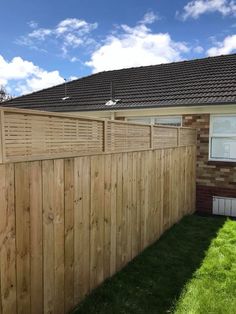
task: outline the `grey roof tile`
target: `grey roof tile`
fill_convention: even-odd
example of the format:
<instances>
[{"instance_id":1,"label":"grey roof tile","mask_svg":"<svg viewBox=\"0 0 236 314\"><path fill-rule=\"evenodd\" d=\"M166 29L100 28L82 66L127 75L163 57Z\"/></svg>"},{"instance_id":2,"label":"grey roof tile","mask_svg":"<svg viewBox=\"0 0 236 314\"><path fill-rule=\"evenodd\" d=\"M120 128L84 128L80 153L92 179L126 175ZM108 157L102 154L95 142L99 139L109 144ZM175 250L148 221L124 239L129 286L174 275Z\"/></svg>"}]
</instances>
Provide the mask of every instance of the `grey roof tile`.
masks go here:
<instances>
[{"instance_id":1,"label":"grey roof tile","mask_svg":"<svg viewBox=\"0 0 236 314\"><path fill-rule=\"evenodd\" d=\"M146 108L176 106L183 106L225 104L236 104L236 54L229 55L157 65L102 72L66 83L67 94L65 96L65 84L60 85L27 95L15 98L0 105L22 108L64 112L99 110L115 110L133 108ZM111 82L113 82L113 94L115 99L122 99L116 105L108 107L104 104L111 98ZM66 96L70 96L66 101L61 100Z\"/></svg>"}]
</instances>

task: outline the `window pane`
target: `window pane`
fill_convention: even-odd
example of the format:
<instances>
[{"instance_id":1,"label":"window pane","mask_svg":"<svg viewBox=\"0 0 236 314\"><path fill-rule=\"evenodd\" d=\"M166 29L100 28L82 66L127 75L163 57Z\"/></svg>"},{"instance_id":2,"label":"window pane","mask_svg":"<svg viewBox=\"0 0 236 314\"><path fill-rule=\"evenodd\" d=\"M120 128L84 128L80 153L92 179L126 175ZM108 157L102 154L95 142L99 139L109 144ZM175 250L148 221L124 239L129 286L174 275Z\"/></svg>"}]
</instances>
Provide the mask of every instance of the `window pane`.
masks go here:
<instances>
[{"instance_id":1,"label":"window pane","mask_svg":"<svg viewBox=\"0 0 236 314\"><path fill-rule=\"evenodd\" d=\"M236 116L225 116L221 117L213 117L212 120L212 135L217 134L235 134L236 136Z\"/></svg>"},{"instance_id":2,"label":"window pane","mask_svg":"<svg viewBox=\"0 0 236 314\"><path fill-rule=\"evenodd\" d=\"M170 125L177 126L181 126L181 117L179 116L164 116L162 117L156 117L154 121L155 121L155 124L164 125Z\"/></svg>"},{"instance_id":3,"label":"window pane","mask_svg":"<svg viewBox=\"0 0 236 314\"><path fill-rule=\"evenodd\" d=\"M181 126L181 122L182 122L181 116L161 116L157 117L153 116L155 117L133 117L127 118L127 121L141 123L148 124L155 123L153 124L164 125Z\"/></svg>"},{"instance_id":4,"label":"window pane","mask_svg":"<svg viewBox=\"0 0 236 314\"><path fill-rule=\"evenodd\" d=\"M133 118L128 118L127 121L130 122L138 123L149 124L151 123L151 118L149 117L135 117Z\"/></svg>"},{"instance_id":5,"label":"window pane","mask_svg":"<svg viewBox=\"0 0 236 314\"><path fill-rule=\"evenodd\" d=\"M211 158L222 159L227 159L231 160L232 159L236 159L236 139L224 138L212 138L211 147Z\"/></svg>"}]
</instances>

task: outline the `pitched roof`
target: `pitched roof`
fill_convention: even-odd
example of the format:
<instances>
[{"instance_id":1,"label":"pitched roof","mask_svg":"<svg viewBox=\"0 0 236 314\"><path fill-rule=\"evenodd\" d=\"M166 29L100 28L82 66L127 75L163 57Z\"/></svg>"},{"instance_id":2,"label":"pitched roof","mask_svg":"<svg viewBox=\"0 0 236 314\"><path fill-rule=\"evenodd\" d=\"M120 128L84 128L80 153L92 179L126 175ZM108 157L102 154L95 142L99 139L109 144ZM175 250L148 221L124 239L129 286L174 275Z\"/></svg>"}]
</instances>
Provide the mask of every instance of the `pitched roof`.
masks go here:
<instances>
[{"instance_id":1,"label":"pitched roof","mask_svg":"<svg viewBox=\"0 0 236 314\"><path fill-rule=\"evenodd\" d=\"M204 105L223 104L236 104L236 54L221 56L165 64L109 71L98 73L79 79L57 86L46 89L27 95L15 98L0 105L11 106L21 108L35 109L60 112L67 111L112 110L135 108L148 108L159 107ZM115 105L111 107L104 104L111 99L111 90L112 88L114 98L121 100Z\"/></svg>"}]
</instances>

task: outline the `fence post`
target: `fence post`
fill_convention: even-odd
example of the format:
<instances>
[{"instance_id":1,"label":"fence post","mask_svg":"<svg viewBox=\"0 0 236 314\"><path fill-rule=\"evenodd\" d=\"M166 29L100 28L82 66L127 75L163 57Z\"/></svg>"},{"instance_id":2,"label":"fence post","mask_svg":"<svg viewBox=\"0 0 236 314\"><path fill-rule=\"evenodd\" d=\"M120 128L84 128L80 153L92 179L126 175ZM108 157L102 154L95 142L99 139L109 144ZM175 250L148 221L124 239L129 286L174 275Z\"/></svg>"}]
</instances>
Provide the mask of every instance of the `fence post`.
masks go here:
<instances>
[{"instance_id":1,"label":"fence post","mask_svg":"<svg viewBox=\"0 0 236 314\"><path fill-rule=\"evenodd\" d=\"M150 148L153 149L153 125L150 125Z\"/></svg>"},{"instance_id":2,"label":"fence post","mask_svg":"<svg viewBox=\"0 0 236 314\"><path fill-rule=\"evenodd\" d=\"M180 144L180 129L178 126L177 131L177 145L179 148Z\"/></svg>"},{"instance_id":3,"label":"fence post","mask_svg":"<svg viewBox=\"0 0 236 314\"><path fill-rule=\"evenodd\" d=\"M107 120L104 120L103 127L103 152L107 152Z\"/></svg>"},{"instance_id":4,"label":"fence post","mask_svg":"<svg viewBox=\"0 0 236 314\"><path fill-rule=\"evenodd\" d=\"M3 163L5 162L5 136L4 119L4 112L2 109L0 112L0 162Z\"/></svg>"}]
</instances>

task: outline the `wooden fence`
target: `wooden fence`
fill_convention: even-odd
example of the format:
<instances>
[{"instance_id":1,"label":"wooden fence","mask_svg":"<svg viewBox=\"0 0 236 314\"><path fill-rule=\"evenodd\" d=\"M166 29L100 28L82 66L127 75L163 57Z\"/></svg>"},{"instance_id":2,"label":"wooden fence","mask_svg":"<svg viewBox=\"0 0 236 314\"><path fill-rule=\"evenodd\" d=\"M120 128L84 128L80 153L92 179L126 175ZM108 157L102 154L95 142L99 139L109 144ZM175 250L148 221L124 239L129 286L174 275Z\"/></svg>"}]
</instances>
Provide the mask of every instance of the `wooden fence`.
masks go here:
<instances>
[{"instance_id":1,"label":"wooden fence","mask_svg":"<svg viewBox=\"0 0 236 314\"><path fill-rule=\"evenodd\" d=\"M160 126L144 125L114 120L106 120L81 117L77 117L73 115L35 111L33 110L20 110L0 107L0 162L12 162L30 160L49 159L47 158L69 157L99 153L133 151L160 148L174 147L179 146L194 145L196 141L196 130L189 128L184 128Z\"/></svg>"},{"instance_id":2,"label":"wooden fence","mask_svg":"<svg viewBox=\"0 0 236 314\"><path fill-rule=\"evenodd\" d=\"M131 149L127 143L134 146L135 134L139 138L144 137L150 147L139 147L140 151L124 152L115 152L121 149L120 138L124 139L124 134L120 134L118 123L102 122L100 152L89 152L86 156L59 158L52 159L51 153L43 155L36 161L27 161L28 158L36 158L32 151L26 155L9 155L10 150L6 139L12 131L6 112L3 113L5 124L2 139L6 141L3 150L3 163L0 168L0 314L67 313L93 289L124 266L146 247L158 239L162 233L185 215L195 211L195 181L196 149L192 131L179 128L159 128L164 132L161 137L154 127L138 125L140 131L133 134L128 124L120 124L120 128L125 128L127 136L124 149ZM162 130L171 130L171 142L176 135L175 141L168 148L168 143L164 139L168 132ZM31 129L30 145L31 149L36 138ZM15 158L25 158L25 161L15 162ZM165 147L153 149L155 145ZM20 117L20 121L25 125L24 119ZM95 135L95 131L90 134L91 138ZM108 154L108 148L114 151ZM47 142L47 149L52 146Z\"/></svg>"}]
</instances>

